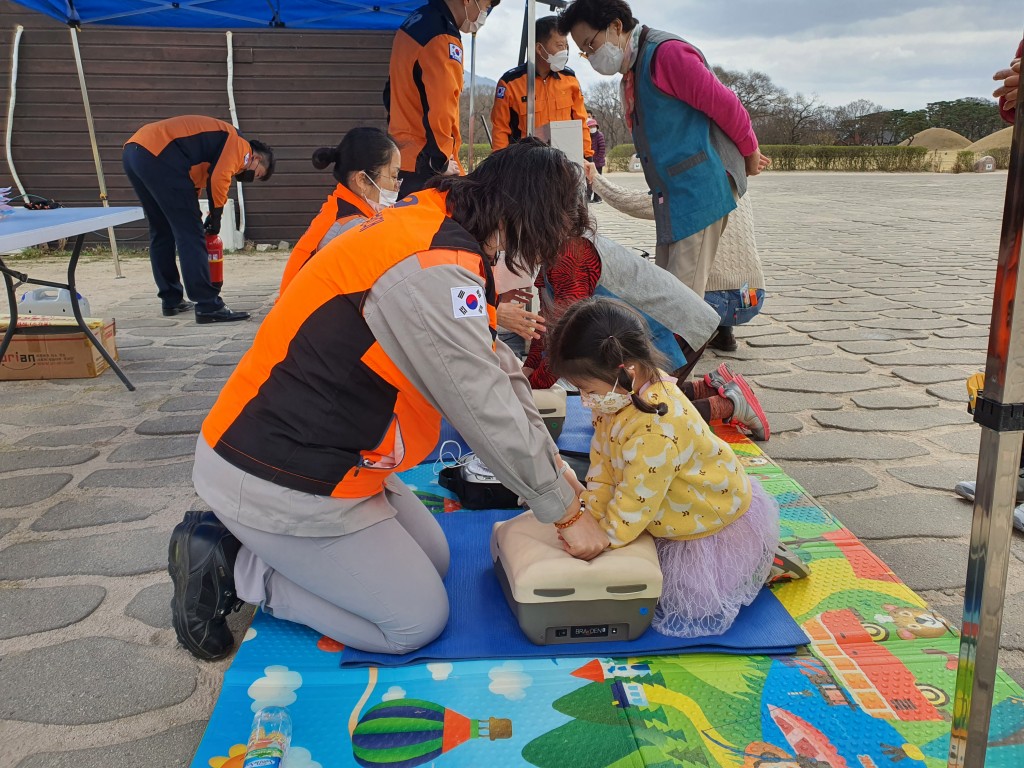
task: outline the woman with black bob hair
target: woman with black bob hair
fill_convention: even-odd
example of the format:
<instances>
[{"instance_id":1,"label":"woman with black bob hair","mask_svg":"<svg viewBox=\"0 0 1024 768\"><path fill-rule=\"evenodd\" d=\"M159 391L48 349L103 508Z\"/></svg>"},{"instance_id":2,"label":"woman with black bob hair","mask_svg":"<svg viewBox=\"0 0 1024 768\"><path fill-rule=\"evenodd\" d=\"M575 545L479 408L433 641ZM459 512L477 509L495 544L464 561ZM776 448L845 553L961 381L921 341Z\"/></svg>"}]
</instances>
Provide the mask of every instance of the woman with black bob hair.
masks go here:
<instances>
[{"instance_id":1,"label":"woman with black bob hair","mask_svg":"<svg viewBox=\"0 0 1024 768\"><path fill-rule=\"evenodd\" d=\"M383 208L394 204L397 198L398 179L401 157L396 142L385 132L373 127L358 127L349 131L336 147L321 147L314 151L311 163L320 171L333 164L332 174L338 183L305 233L297 243L286 265L280 288L282 293L305 263L329 242L345 231L362 223Z\"/></svg>"},{"instance_id":2,"label":"woman with black bob hair","mask_svg":"<svg viewBox=\"0 0 1024 768\"><path fill-rule=\"evenodd\" d=\"M590 223L580 190L582 172L562 152L531 139L497 152L466 177L442 177L327 244L298 274L269 314L205 420L197 446L193 483L213 512L190 512L171 535L170 570L174 583L173 620L179 640L197 657L211 659L227 655L234 641L223 617L239 600L262 605L270 614L306 625L347 645L372 652L407 653L435 639L447 622L448 600L442 580L449 564L448 544L430 512L396 474L420 463L436 448L443 414L497 478L544 522L557 525L569 553L591 559L608 544L592 516L579 514L582 485L564 465L535 406L530 386L512 352L496 338L496 295L491 267L501 258L509 270L529 273L555 263L562 242L581 235Z\"/></svg>"}]
</instances>

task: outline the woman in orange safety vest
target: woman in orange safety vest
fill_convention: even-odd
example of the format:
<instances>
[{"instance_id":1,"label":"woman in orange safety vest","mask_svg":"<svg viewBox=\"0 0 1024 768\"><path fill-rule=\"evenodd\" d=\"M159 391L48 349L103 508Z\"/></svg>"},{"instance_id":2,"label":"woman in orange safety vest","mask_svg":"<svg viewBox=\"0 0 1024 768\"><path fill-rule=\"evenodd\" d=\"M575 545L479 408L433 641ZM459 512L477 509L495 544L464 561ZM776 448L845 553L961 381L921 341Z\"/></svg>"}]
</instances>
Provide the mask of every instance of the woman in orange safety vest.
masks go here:
<instances>
[{"instance_id":1,"label":"woman in orange safety vest","mask_svg":"<svg viewBox=\"0 0 1024 768\"><path fill-rule=\"evenodd\" d=\"M302 267L329 242L342 233L361 224L380 210L396 203L401 156L395 141L380 129L369 127L358 127L349 131L336 147L321 147L313 153L312 162L315 168L322 170L333 164L333 174L338 183L305 233L297 243L286 265L280 288L282 293Z\"/></svg>"},{"instance_id":2,"label":"woman in orange safety vest","mask_svg":"<svg viewBox=\"0 0 1024 768\"><path fill-rule=\"evenodd\" d=\"M438 442L443 415L494 474L542 523L556 524L570 554L590 559L608 545L593 516L579 514L581 485L564 464L536 408L528 382L511 350L496 338L496 296L507 289L494 267L500 259L509 272L528 274L555 263L560 244L590 227L580 171L563 153L530 138L495 153L469 175L441 177L327 244L298 274L267 316L204 422L196 450L194 484L212 512L190 512L171 536L169 567L175 589L171 615L178 638L197 658L213 659L228 654L234 641L224 616L240 600L260 605L273 616L303 624L348 646L374 652L403 654L433 641L446 625L449 607L443 580L450 559L441 526L398 474L423 462Z\"/></svg>"}]
</instances>

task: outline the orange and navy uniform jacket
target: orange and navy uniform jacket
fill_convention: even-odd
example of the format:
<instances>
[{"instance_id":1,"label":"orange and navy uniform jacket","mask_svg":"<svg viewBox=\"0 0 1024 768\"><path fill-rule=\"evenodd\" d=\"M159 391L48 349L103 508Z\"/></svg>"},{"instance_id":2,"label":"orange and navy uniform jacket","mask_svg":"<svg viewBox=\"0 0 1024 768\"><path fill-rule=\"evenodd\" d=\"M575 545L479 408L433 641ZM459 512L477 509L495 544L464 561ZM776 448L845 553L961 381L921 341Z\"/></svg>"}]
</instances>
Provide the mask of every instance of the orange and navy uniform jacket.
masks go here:
<instances>
[{"instance_id":1,"label":"orange and navy uniform jacket","mask_svg":"<svg viewBox=\"0 0 1024 768\"><path fill-rule=\"evenodd\" d=\"M179 169L190 176L198 194L205 189L211 208L222 208L226 203L234 176L243 170L250 159L252 150L249 142L242 138L231 124L210 117L195 115L185 115L148 124L139 129L126 143L135 143L172 168Z\"/></svg>"},{"instance_id":2,"label":"orange and navy uniform jacket","mask_svg":"<svg viewBox=\"0 0 1024 768\"><path fill-rule=\"evenodd\" d=\"M567 120L579 120L583 137L584 157L589 160L592 156L591 137L586 125L588 114L585 107L580 83L571 69L566 68L559 72L552 71L546 79L536 77L535 88L535 129L552 122ZM497 86L491 115L492 125L492 148L497 151L526 137L527 117L527 67L525 63L504 73Z\"/></svg>"},{"instance_id":3,"label":"orange and navy uniform jacket","mask_svg":"<svg viewBox=\"0 0 1024 768\"><path fill-rule=\"evenodd\" d=\"M400 27L394 39L390 62L389 79L384 91L384 102L389 118L388 132L396 139L402 155L401 171L432 174L445 172L451 158L457 162L461 143L459 102L463 87L463 50L460 32L444 0L430 0L427 4L413 12Z\"/></svg>"},{"instance_id":4,"label":"orange and navy uniform jacket","mask_svg":"<svg viewBox=\"0 0 1024 768\"><path fill-rule=\"evenodd\" d=\"M284 291L299 271L321 248L327 244L324 240L333 229L336 236L374 216L374 211L364 199L343 185L339 183L323 205L320 211L304 234L298 241L289 258L284 271L280 288L280 294Z\"/></svg>"},{"instance_id":5,"label":"orange and navy uniform jacket","mask_svg":"<svg viewBox=\"0 0 1024 768\"><path fill-rule=\"evenodd\" d=\"M369 292L388 273L412 258L415 269L426 270L443 265L457 265L474 274L488 289L479 291L467 305L487 319L492 339L496 331L495 299L490 272L476 240L446 215L445 195L429 190L406 200L402 209L391 208L330 243L300 271L264 321L250 349L231 376L201 428L205 441L226 461L252 475L287 488L315 495L349 498L369 497L381 491L387 475L416 466L434 449L440 434L440 414L383 351L363 315Z\"/></svg>"}]
</instances>

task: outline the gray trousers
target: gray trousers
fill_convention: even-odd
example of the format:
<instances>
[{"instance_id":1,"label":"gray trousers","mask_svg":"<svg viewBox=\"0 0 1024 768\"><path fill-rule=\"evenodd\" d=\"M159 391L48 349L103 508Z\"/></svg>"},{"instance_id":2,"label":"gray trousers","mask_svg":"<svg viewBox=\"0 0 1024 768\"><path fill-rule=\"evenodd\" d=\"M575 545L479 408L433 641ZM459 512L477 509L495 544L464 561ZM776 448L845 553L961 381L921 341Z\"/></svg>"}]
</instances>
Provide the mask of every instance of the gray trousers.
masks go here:
<instances>
[{"instance_id":1,"label":"gray trousers","mask_svg":"<svg viewBox=\"0 0 1024 768\"><path fill-rule=\"evenodd\" d=\"M713 266L717 249L729 219L727 215L706 228L684 239L667 244L657 244L655 263L660 267L668 271L700 297L704 294L707 282Z\"/></svg>"},{"instance_id":2,"label":"gray trousers","mask_svg":"<svg viewBox=\"0 0 1024 768\"><path fill-rule=\"evenodd\" d=\"M357 518L361 507L394 514L342 535L307 536L267 532L239 522L237 509L245 509L247 522L258 520L261 504L271 512L281 508L271 494L289 500L294 511L302 503L296 493L243 473L206 448L200 437L201 450L197 452L196 486L221 521L242 544L235 566L235 587L240 600L261 605L270 615L305 625L342 643L365 651L400 654L418 649L438 637L448 621L449 603L442 580L449 566L449 547L440 526L415 494L393 474L382 493L365 500L330 500L309 496L311 503L335 501L348 508L342 515Z\"/></svg>"}]
</instances>

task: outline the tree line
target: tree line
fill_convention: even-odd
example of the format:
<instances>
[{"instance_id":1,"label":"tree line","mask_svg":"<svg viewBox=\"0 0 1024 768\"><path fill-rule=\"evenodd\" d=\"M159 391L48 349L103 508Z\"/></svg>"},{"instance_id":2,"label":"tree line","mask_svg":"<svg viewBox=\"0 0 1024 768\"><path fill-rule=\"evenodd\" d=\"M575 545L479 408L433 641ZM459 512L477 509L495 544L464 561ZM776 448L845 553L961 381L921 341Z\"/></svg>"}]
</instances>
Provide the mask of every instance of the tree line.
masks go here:
<instances>
[{"instance_id":1,"label":"tree line","mask_svg":"<svg viewBox=\"0 0 1024 768\"><path fill-rule=\"evenodd\" d=\"M760 143L767 145L858 145L873 146L896 145L931 127L950 129L972 141L976 141L1004 127L996 101L987 98L967 97L951 101L934 101L919 110L888 109L865 98L839 106L828 105L817 96L792 93L775 83L766 73L752 70L741 72L714 67L715 73L724 84L735 92L749 112ZM609 148L632 141L625 121L618 82L605 80L585 90L585 100L588 111L600 124ZM474 141L479 144L488 143L482 123L489 125L494 95L492 87L478 87L475 100L476 123ZM469 101L467 92L462 99L462 136L467 141L469 118Z\"/></svg>"}]
</instances>

